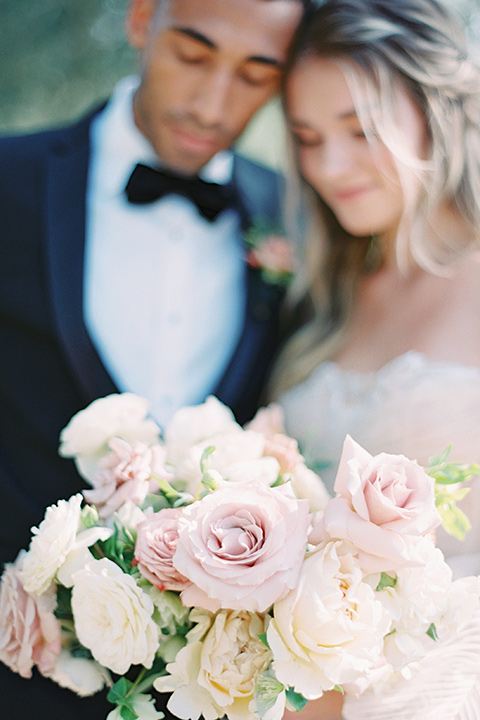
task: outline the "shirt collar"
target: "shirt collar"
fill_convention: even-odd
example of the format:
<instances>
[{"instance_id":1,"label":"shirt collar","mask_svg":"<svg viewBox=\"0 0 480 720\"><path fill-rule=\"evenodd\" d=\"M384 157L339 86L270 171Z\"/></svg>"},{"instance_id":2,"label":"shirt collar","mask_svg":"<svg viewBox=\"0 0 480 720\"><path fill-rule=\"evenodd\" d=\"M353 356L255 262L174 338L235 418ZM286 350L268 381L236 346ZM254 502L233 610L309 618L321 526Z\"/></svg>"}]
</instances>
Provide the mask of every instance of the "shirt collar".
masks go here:
<instances>
[{"instance_id":1,"label":"shirt collar","mask_svg":"<svg viewBox=\"0 0 480 720\"><path fill-rule=\"evenodd\" d=\"M135 124L133 110L133 96L139 84L139 77L129 75L118 83L105 109L94 122L93 132L94 146L99 154L98 171L97 177L100 191L112 196L121 195L136 164L141 163L155 167L162 164L151 145ZM216 154L200 171L199 176L210 182L225 184L231 180L233 169L233 153L228 149Z\"/></svg>"}]
</instances>

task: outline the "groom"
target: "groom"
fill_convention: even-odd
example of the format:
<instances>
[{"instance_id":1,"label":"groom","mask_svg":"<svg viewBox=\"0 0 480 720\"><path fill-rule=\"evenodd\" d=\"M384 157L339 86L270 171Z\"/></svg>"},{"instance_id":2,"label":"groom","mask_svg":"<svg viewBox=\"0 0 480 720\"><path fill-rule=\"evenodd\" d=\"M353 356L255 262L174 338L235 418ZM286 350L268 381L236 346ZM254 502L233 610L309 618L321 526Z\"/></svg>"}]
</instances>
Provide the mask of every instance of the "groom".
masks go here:
<instances>
[{"instance_id":1,"label":"groom","mask_svg":"<svg viewBox=\"0 0 480 720\"><path fill-rule=\"evenodd\" d=\"M263 282L258 271L246 267L241 236L257 219L275 221L279 216L276 175L236 155L230 148L255 111L276 91L289 43L302 12L301 0L131 0L126 25L128 39L140 54L140 78L122 81L107 105L73 127L0 141L0 214L2 251L0 278L0 562L13 561L19 548L28 544L30 527L41 522L45 506L82 489L73 465L57 456L59 433L71 416L96 398L117 391L132 391L148 397L160 426L182 405L201 401L211 392L233 408L241 423L254 413L261 384L277 343L279 290ZM4 720L104 719L106 705L97 698L82 700L41 677L27 682L0 665L0 696ZM0 635L0 655L6 652Z\"/></svg>"}]
</instances>

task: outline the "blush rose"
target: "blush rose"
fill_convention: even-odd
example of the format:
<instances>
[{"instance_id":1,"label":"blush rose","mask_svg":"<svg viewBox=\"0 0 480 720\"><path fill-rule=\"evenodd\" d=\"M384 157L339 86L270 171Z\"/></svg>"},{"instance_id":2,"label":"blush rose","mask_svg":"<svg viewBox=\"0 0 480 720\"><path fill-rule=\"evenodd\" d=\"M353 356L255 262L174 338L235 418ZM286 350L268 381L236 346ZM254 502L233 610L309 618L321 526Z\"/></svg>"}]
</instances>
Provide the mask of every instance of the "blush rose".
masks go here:
<instances>
[{"instance_id":1,"label":"blush rose","mask_svg":"<svg viewBox=\"0 0 480 720\"><path fill-rule=\"evenodd\" d=\"M212 611L222 608L261 612L295 586L305 553L309 522L308 501L296 499L288 485L275 488L236 483L224 487L185 508L179 523L179 534L174 562L178 570L193 583L182 592L182 601L189 606L200 606Z\"/></svg>"},{"instance_id":2,"label":"blush rose","mask_svg":"<svg viewBox=\"0 0 480 720\"><path fill-rule=\"evenodd\" d=\"M57 604L53 585L40 596L32 595L26 592L21 581L19 571L25 555L23 550L15 563L6 565L0 584L0 660L24 678L31 678L33 665L37 666L42 674L49 675L55 666L61 650L61 624L53 614Z\"/></svg>"},{"instance_id":3,"label":"blush rose","mask_svg":"<svg viewBox=\"0 0 480 720\"><path fill-rule=\"evenodd\" d=\"M417 462L403 456L384 453L372 456L347 435L343 450L334 487L337 496L328 503L319 531L328 537L348 540L357 547L365 572L387 571L410 565L424 565L422 559L416 548L419 538L429 534L442 522L435 506L434 481ZM316 531L310 539L315 542Z\"/></svg>"},{"instance_id":4,"label":"blush rose","mask_svg":"<svg viewBox=\"0 0 480 720\"><path fill-rule=\"evenodd\" d=\"M176 548L178 536L178 520L182 513L182 509L166 508L154 514L139 525L137 529L137 539L135 549L135 556L140 572L154 585L162 590L183 590L188 580L173 566L173 558Z\"/></svg>"}]
</instances>

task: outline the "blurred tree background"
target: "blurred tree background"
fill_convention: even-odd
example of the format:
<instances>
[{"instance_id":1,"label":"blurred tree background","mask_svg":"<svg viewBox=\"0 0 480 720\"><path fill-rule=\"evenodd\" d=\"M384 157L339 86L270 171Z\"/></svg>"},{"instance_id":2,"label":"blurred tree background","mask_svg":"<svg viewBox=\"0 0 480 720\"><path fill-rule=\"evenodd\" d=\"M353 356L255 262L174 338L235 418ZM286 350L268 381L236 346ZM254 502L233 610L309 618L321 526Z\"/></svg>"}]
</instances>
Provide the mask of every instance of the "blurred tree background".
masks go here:
<instances>
[{"instance_id":1,"label":"blurred tree background","mask_svg":"<svg viewBox=\"0 0 480 720\"><path fill-rule=\"evenodd\" d=\"M77 118L90 108L109 95L117 80L135 70L136 54L127 44L124 33L124 19L129 0L0 0L0 134L21 133L66 123ZM268 165L282 166L284 133L278 102L274 102L260 114L242 140L241 147L246 154L261 157Z\"/></svg>"},{"instance_id":2,"label":"blurred tree background","mask_svg":"<svg viewBox=\"0 0 480 720\"><path fill-rule=\"evenodd\" d=\"M135 54L127 44L124 35L124 19L129 0L0 0L0 134L23 132L65 123L76 118L110 93L117 80L135 69ZM259 155L271 165L281 165L283 154L283 127L277 102L259 114L240 145L247 154ZM459 10L469 26L478 48L479 28L479 0L445 0L449 4Z\"/></svg>"},{"instance_id":3,"label":"blurred tree background","mask_svg":"<svg viewBox=\"0 0 480 720\"><path fill-rule=\"evenodd\" d=\"M131 72L134 62L134 54L125 42L123 24L127 0L0 0L0 131L27 130L65 122L74 119L100 99L108 95L118 78Z\"/></svg>"}]
</instances>

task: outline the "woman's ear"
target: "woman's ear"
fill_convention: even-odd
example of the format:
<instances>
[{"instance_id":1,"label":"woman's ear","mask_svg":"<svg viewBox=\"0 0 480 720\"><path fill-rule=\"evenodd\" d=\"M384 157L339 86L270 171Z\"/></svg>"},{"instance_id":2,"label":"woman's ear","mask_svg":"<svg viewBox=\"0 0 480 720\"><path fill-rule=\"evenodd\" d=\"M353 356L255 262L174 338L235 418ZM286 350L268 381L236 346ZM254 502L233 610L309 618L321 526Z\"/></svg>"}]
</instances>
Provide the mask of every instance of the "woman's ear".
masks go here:
<instances>
[{"instance_id":1,"label":"woman's ear","mask_svg":"<svg viewBox=\"0 0 480 720\"><path fill-rule=\"evenodd\" d=\"M127 14L125 24L126 34L129 44L137 50L142 50L146 47L150 34L150 30L152 21L158 6L158 0L131 0Z\"/></svg>"}]
</instances>

